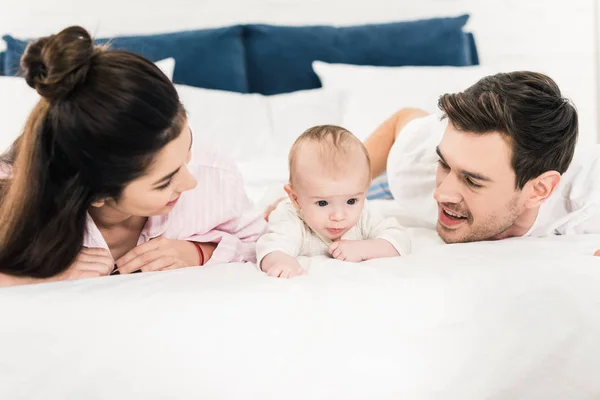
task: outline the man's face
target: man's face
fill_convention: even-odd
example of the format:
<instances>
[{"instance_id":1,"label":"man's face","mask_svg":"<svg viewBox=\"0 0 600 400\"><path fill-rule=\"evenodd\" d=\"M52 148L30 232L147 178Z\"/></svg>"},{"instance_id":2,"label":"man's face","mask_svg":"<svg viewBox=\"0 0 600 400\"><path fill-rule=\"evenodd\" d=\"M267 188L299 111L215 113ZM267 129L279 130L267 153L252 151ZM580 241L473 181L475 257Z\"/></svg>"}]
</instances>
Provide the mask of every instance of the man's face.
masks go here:
<instances>
[{"instance_id":1,"label":"man's face","mask_svg":"<svg viewBox=\"0 0 600 400\"><path fill-rule=\"evenodd\" d=\"M499 239L515 222L525 209L525 195L515 187L516 177L511 164L512 146L507 138L497 132L478 134L459 132L450 122L437 149L439 160L436 176L436 189L434 197L438 204L438 212L437 233L447 243L456 243Z\"/></svg>"}]
</instances>

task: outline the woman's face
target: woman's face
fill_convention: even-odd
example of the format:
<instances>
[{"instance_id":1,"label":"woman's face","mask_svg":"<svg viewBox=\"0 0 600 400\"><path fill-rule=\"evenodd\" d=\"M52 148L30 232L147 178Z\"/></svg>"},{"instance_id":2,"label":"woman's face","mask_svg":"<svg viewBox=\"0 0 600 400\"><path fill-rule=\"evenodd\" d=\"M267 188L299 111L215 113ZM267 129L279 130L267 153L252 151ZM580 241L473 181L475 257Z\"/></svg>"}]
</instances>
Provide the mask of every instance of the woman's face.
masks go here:
<instances>
[{"instance_id":1,"label":"woman's face","mask_svg":"<svg viewBox=\"0 0 600 400\"><path fill-rule=\"evenodd\" d=\"M180 135L164 147L157 155L145 175L133 181L126 186L118 200L105 201L103 206L112 208L116 211L126 215L147 217L167 214L172 210L182 193L194 188L198 183L187 167L191 157L192 135L191 131L186 124Z\"/></svg>"}]
</instances>

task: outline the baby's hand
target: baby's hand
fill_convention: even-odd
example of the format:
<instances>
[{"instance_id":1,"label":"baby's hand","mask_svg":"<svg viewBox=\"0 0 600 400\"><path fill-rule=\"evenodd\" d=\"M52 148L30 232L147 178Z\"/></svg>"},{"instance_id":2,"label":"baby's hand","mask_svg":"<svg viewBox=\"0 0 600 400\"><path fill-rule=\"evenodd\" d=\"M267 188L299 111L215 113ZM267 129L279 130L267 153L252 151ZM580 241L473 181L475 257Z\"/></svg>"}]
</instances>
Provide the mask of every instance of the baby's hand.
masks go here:
<instances>
[{"instance_id":1,"label":"baby's hand","mask_svg":"<svg viewBox=\"0 0 600 400\"><path fill-rule=\"evenodd\" d=\"M280 251L276 251L265 256L261 262L261 268L267 275L282 278L292 278L298 276L303 275L304 271L296 259Z\"/></svg>"},{"instance_id":2,"label":"baby's hand","mask_svg":"<svg viewBox=\"0 0 600 400\"><path fill-rule=\"evenodd\" d=\"M365 254L364 241L341 240L330 243L328 250L332 257L338 260L352 262L360 262L366 260Z\"/></svg>"}]
</instances>

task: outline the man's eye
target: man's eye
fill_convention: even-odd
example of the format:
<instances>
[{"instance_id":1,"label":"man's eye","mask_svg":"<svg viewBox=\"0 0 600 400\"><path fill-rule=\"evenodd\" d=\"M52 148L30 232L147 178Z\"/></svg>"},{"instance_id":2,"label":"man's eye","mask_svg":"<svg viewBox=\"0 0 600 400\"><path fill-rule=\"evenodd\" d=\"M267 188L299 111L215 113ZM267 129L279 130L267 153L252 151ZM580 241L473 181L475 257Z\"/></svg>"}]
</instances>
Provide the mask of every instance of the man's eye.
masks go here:
<instances>
[{"instance_id":1,"label":"man's eye","mask_svg":"<svg viewBox=\"0 0 600 400\"><path fill-rule=\"evenodd\" d=\"M350 199L347 202L348 205L353 205L357 203L358 199L354 198Z\"/></svg>"},{"instance_id":2,"label":"man's eye","mask_svg":"<svg viewBox=\"0 0 600 400\"><path fill-rule=\"evenodd\" d=\"M328 202L323 200L320 201L318 201L317 204L319 207L324 207L328 205Z\"/></svg>"},{"instance_id":3,"label":"man's eye","mask_svg":"<svg viewBox=\"0 0 600 400\"><path fill-rule=\"evenodd\" d=\"M465 180L467 184L468 185L474 188L480 188L483 186L481 185L476 183L472 180L470 178L466 177Z\"/></svg>"},{"instance_id":4,"label":"man's eye","mask_svg":"<svg viewBox=\"0 0 600 400\"><path fill-rule=\"evenodd\" d=\"M445 162L440 159L438 160L438 164L439 164L441 168L446 170L450 168L449 167Z\"/></svg>"}]
</instances>

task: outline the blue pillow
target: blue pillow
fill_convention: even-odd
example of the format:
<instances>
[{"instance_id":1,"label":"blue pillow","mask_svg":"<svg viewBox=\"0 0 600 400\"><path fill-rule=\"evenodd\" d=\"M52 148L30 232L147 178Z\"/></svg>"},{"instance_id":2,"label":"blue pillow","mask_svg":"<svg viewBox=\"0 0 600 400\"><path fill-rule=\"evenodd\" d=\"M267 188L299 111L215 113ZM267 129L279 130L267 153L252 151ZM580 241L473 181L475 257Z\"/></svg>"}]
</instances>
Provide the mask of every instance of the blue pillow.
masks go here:
<instances>
[{"instance_id":1,"label":"blue pillow","mask_svg":"<svg viewBox=\"0 0 600 400\"><path fill-rule=\"evenodd\" d=\"M471 61L469 65L479 65L479 59L478 52L474 36L472 33L467 33L467 37L469 45L470 55L471 56L470 61Z\"/></svg>"},{"instance_id":2,"label":"blue pillow","mask_svg":"<svg viewBox=\"0 0 600 400\"><path fill-rule=\"evenodd\" d=\"M4 68L5 52L0 52L0 76L4 76L5 75Z\"/></svg>"},{"instance_id":3,"label":"blue pillow","mask_svg":"<svg viewBox=\"0 0 600 400\"><path fill-rule=\"evenodd\" d=\"M173 81L177 83L204 88L224 90L247 93L248 89L242 36L243 26L232 26L230 27L190 31L143 36L117 37L110 40L111 47L115 49L123 49L137 53L154 62L167 58L172 57L176 60ZM20 59L29 41L18 40L8 35L3 37L7 44L6 58L4 63L6 75L18 75ZM95 43L102 44L106 43L110 39L97 39Z\"/></svg>"},{"instance_id":4,"label":"blue pillow","mask_svg":"<svg viewBox=\"0 0 600 400\"><path fill-rule=\"evenodd\" d=\"M265 94L274 94L321 87L320 81L312 69L311 61L318 60L330 63L382 66L402 66L406 65L419 66L463 66L471 64L471 52L467 35L462 29L470 16L464 15L458 17L345 27L319 26L290 27L258 24L246 26L244 37L246 52L246 61L250 92Z\"/></svg>"}]
</instances>

